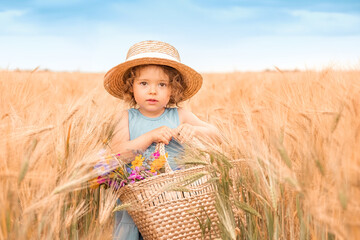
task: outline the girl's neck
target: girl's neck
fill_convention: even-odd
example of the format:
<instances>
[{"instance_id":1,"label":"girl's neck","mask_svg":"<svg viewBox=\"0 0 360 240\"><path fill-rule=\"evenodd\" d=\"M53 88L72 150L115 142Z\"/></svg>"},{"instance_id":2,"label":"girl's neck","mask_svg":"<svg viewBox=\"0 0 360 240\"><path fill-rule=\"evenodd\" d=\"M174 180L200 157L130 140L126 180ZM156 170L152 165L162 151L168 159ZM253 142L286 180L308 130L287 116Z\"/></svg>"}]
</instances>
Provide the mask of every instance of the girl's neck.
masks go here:
<instances>
[{"instance_id":1,"label":"girl's neck","mask_svg":"<svg viewBox=\"0 0 360 240\"><path fill-rule=\"evenodd\" d=\"M159 111L154 112L150 111L151 112L147 111L143 111L145 110L138 108L140 109L138 109L140 113L146 117L151 118L155 118L161 116L164 112L166 108L164 108Z\"/></svg>"}]
</instances>

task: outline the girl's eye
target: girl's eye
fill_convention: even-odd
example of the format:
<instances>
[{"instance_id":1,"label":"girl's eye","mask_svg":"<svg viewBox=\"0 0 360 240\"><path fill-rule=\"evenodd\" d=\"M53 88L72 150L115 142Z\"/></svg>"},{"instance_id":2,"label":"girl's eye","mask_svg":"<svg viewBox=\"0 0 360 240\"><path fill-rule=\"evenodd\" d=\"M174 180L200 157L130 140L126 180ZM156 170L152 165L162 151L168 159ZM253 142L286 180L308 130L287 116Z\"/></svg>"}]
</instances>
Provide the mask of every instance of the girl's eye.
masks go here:
<instances>
[{"instance_id":1,"label":"girl's eye","mask_svg":"<svg viewBox=\"0 0 360 240\"><path fill-rule=\"evenodd\" d=\"M165 83L159 83L159 86L162 87L166 87L168 85Z\"/></svg>"},{"instance_id":2,"label":"girl's eye","mask_svg":"<svg viewBox=\"0 0 360 240\"><path fill-rule=\"evenodd\" d=\"M141 82L138 84L145 86L147 85L147 82Z\"/></svg>"}]
</instances>

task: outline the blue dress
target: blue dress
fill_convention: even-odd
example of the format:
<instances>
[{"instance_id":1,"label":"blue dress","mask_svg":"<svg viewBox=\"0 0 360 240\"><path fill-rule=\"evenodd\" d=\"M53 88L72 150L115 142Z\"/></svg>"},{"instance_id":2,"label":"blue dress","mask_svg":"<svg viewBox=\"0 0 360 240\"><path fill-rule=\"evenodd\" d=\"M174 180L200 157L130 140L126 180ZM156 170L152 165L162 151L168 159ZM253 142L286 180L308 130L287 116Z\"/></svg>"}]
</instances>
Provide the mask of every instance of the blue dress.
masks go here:
<instances>
[{"instance_id":1,"label":"blue dress","mask_svg":"<svg viewBox=\"0 0 360 240\"><path fill-rule=\"evenodd\" d=\"M158 117L154 118L150 118L142 115L138 109L132 109L134 108L128 110L129 116L129 126L130 140L136 139L138 137L152 130L162 126L167 126L170 128L175 128L179 126L180 122L178 113L177 108L166 108L163 114ZM137 228L133 220L127 211L116 211L115 214L115 224L113 238L115 240L141 240L142 237ZM166 151L169 154L168 159L169 164L174 171L177 167L175 160L183 151L183 147L176 140L171 140L169 144L165 146ZM146 157L148 157L154 152L156 144L154 142L146 149L143 155ZM118 205L120 202L118 199Z\"/></svg>"}]
</instances>

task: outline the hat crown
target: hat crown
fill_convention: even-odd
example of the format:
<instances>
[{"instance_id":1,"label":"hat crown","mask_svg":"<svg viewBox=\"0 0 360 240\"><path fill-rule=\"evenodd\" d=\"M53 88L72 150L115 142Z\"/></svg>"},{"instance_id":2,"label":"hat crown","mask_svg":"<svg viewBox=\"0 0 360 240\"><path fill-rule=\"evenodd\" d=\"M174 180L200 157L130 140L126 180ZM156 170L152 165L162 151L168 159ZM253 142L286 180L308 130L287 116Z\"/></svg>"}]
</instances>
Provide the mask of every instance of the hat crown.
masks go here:
<instances>
[{"instance_id":1,"label":"hat crown","mask_svg":"<svg viewBox=\"0 0 360 240\"><path fill-rule=\"evenodd\" d=\"M175 59L180 62L180 56L176 48L169 44L164 42L158 41L149 40L147 41L143 41L135 44L131 47L130 48L127 54L126 61L127 59L135 57L140 54L142 55L148 53L156 53L165 54Z\"/></svg>"}]
</instances>

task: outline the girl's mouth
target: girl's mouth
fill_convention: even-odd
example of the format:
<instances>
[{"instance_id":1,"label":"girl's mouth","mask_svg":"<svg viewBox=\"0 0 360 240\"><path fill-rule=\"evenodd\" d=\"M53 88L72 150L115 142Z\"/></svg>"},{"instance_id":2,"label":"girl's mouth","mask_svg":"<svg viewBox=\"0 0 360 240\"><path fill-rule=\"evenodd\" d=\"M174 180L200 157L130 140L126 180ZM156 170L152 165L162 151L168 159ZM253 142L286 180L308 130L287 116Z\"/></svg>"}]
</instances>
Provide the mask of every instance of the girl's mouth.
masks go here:
<instances>
[{"instance_id":1,"label":"girl's mouth","mask_svg":"<svg viewBox=\"0 0 360 240\"><path fill-rule=\"evenodd\" d=\"M154 103L159 102L155 99L147 99L146 101L150 103Z\"/></svg>"}]
</instances>

